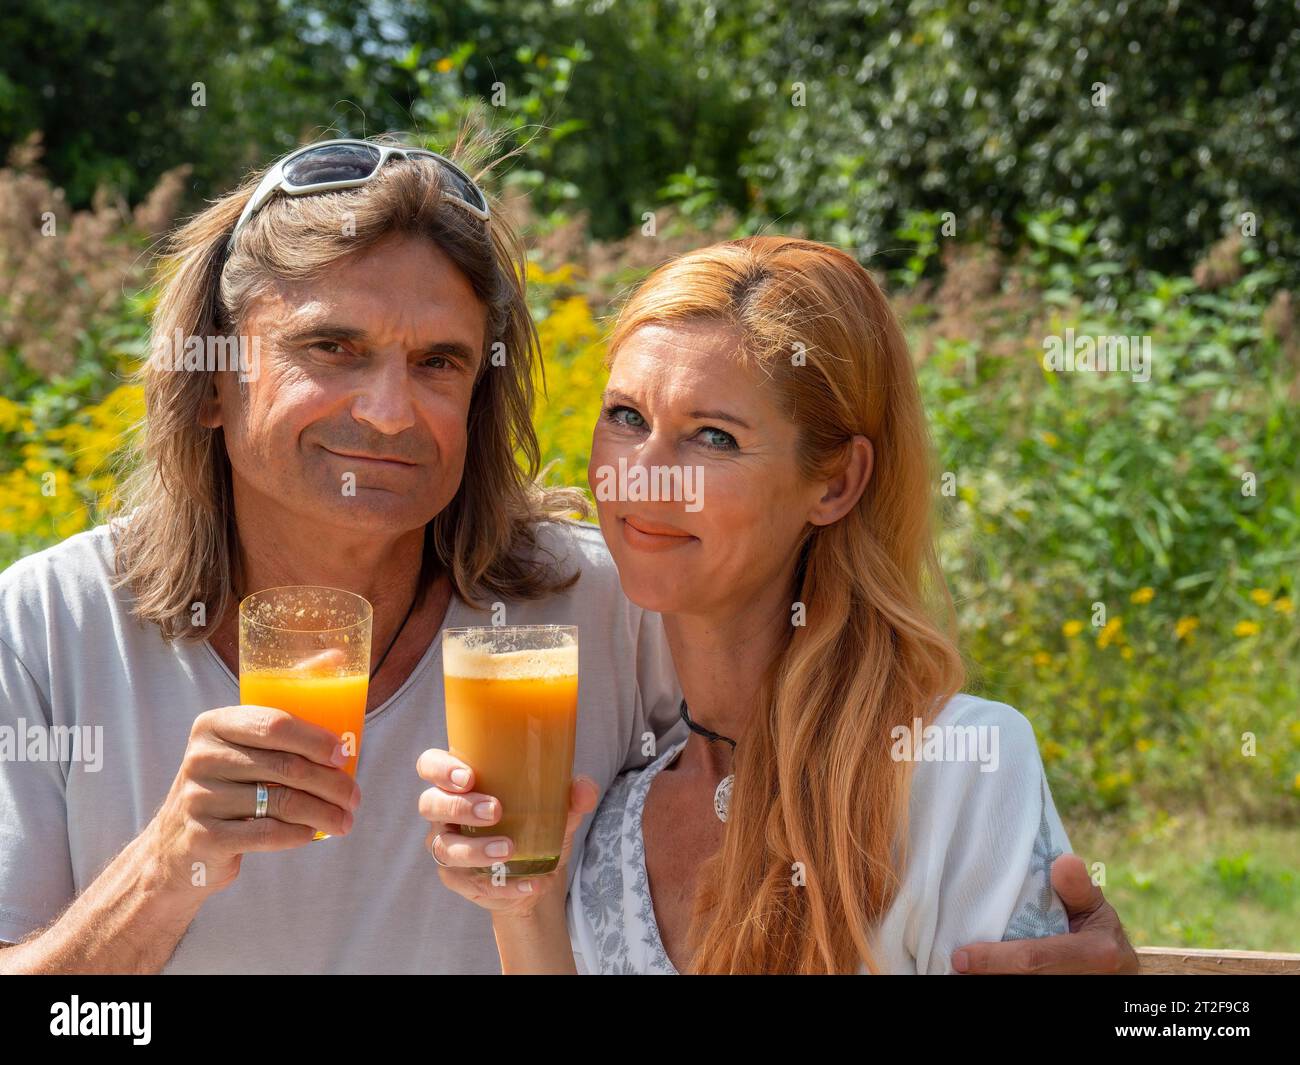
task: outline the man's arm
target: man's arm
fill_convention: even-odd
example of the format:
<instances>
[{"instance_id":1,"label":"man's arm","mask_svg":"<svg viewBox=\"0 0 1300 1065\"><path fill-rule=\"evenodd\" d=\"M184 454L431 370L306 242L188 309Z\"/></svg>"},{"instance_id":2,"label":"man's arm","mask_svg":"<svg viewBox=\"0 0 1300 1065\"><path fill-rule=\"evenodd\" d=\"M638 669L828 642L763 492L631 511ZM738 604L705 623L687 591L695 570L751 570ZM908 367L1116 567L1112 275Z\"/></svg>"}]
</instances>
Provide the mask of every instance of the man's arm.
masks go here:
<instances>
[{"instance_id":1,"label":"man's arm","mask_svg":"<svg viewBox=\"0 0 1300 1065\"><path fill-rule=\"evenodd\" d=\"M1137 955L1125 935L1117 913L1105 900L1100 888L1093 884L1082 859L1072 854L1062 854L1052 866L1052 884L1068 913L1071 931L1066 934L1041 938L979 943L961 947L952 954L953 967L958 973L975 974L1136 974L1139 970Z\"/></svg>"},{"instance_id":2,"label":"man's arm","mask_svg":"<svg viewBox=\"0 0 1300 1065\"><path fill-rule=\"evenodd\" d=\"M361 792L342 767L347 758L335 734L277 709L242 705L208 711L196 717L178 775L156 816L52 925L18 943L0 950L0 973L147 973L161 971L206 898L236 880L244 852L285 850L310 843L317 829L339 837L350 832ZM251 819L256 782L269 784L267 816Z\"/></svg>"},{"instance_id":3,"label":"man's arm","mask_svg":"<svg viewBox=\"0 0 1300 1065\"><path fill-rule=\"evenodd\" d=\"M131 842L53 924L16 944L0 948L0 974L50 974L155 973L165 965L209 892L199 888L169 885L153 857L149 856L149 839L144 833Z\"/></svg>"}]
</instances>

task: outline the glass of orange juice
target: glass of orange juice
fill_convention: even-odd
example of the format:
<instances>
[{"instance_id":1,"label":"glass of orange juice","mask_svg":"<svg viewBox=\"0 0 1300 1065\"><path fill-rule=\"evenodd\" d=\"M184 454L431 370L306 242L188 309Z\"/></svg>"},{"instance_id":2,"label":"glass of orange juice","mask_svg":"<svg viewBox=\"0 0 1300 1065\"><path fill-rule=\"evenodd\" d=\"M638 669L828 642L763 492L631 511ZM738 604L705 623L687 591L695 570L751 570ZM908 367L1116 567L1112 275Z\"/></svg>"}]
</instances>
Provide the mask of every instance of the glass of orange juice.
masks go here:
<instances>
[{"instance_id":1,"label":"glass of orange juice","mask_svg":"<svg viewBox=\"0 0 1300 1065\"><path fill-rule=\"evenodd\" d=\"M576 626L529 625L444 629L442 640L445 697L449 751L474 769L476 791L497 797L502 806L501 820L491 827L460 826L464 835L508 835L515 844L514 855L505 865L506 876L540 875L556 869L562 848L569 803L578 704L578 630Z\"/></svg>"},{"instance_id":2,"label":"glass of orange juice","mask_svg":"<svg viewBox=\"0 0 1300 1065\"><path fill-rule=\"evenodd\" d=\"M367 699L371 651L372 605L361 596L340 589L311 586L283 586L260 591L243 599L239 606L240 703L278 708L337 734L348 758L342 769L355 778ZM317 831L313 840L329 839L329 834Z\"/></svg>"}]
</instances>

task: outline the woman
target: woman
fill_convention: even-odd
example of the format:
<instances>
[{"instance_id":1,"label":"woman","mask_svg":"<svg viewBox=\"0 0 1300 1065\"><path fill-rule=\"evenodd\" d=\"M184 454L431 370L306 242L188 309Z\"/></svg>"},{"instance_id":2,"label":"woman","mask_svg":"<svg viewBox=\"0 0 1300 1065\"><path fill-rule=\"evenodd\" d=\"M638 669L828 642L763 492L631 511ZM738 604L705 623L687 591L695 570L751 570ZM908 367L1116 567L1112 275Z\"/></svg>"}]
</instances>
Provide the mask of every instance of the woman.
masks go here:
<instances>
[{"instance_id":1,"label":"woman","mask_svg":"<svg viewBox=\"0 0 1300 1065\"><path fill-rule=\"evenodd\" d=\"M926 609L927 594L951 613L931 542L932 481L924 416L905 340L885 298L866 270L844 252L808 241L768 236L724 243L677 258L652 274L625 306L611 339L609 384L594 437L589 478L594 487L622 464L672 470L703 493L695 504L597 499L600 524L629 599L662 615L684 697L682 738L641 770L625 773L604 796L592 822L566 904L563 868L548 878L495 885L466 869L442 869L443 882L492 911L504 971L763 973L944 972L955 947L973 941L1065 932L1065 912L1050 889L1050 863L1069 844L1047 790L1031 726L1015 709L957 693L964 677L957 649ZM594 800L589 785L576 782L569 835ZM435 823L446 853L469 855L470 839Z\"/></svg>"}]
</instances>

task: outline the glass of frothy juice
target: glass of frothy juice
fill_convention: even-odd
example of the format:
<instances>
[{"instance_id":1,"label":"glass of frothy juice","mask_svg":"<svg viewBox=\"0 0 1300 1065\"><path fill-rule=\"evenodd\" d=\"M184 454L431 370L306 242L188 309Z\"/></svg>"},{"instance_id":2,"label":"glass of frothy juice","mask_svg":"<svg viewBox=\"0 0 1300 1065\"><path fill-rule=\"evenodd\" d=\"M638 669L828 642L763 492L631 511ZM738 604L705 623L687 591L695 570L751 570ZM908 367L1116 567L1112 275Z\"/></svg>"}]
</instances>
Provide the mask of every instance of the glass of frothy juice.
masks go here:
<instances>
[{"instance_id":1,"label":"glass of frothy juice","mask_svg":"<svg viewBox=\"0 0 1300 1065\"><path fill-rule=\"evenodd\" d=\"M367 701L372 633L372 605L363 597L340 589L310 586L282 586L258 592L243 599L239 608L240 701L244 704L273 707L323 727L337 735L348 759L342 768L355 777ZM329 834L317 831L313 840L329 839Z\"/></svg>"},{"instance_id":2,"label":"glass of frothy juice","mask_svg":"<svg viewBox=\"0 0 1300 1065\"><path fill-rule=\"evenodd\" d=\"M569 805L578 702L578 630L576 626L529 625L444 629L442 647L449 752L474 769L476 791L497 797L502 806L502 818L493 826L460 826L464 835L506 835L514 841L513 857L505 864L506 876L540 875L556 869L562 848Z\"/></svg>"}]
</instances>

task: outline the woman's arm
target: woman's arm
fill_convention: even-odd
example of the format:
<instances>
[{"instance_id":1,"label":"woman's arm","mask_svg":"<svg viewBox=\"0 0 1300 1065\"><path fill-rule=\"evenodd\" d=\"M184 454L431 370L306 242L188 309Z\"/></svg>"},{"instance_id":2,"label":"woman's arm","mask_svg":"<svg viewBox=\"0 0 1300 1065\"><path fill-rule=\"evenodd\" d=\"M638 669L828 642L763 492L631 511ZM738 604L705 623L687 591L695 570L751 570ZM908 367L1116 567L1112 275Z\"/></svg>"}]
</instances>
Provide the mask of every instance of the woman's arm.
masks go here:
<instances>
[{"instance_id":1,"label":"woman's arm","mask_svg":"<svg viewBox=\"0 0 1300 1065\"><path fill-rule=\"evenodd\" d=\"M573 975L577 972L565 918L566 894L556 889L544 895L530 913L493 913L493 928L502 965L504 975Z\"/></svg>"},{"instance_id":2,"label":"woman's arm","mask_svg":"<svg viewBox=\"0 0 1300 1065\"><path fill-rule=\"evenodd\" d=\"M419 798L420 815L432 823L425 844L439 865L439 877L447 887L491 913L503 973L577 973L566 923L567 866L572 854L574 835L585 815L597 808L599 789L589 777L576 777L571 786L570 807L558 868L543 875L527 877L498 877L479 871L509 860L514 844L508 837L468 836L456 831L462 824L491 825L498 822L502 813L500 800L474 791L474 769L444 750L430 749L421 754L416 771L431 786ZM488 854L485 847L498 839L508 844L506 854ZM487 803L491 811L481 816L475 811Z\"/></svg>"}]
</instances>

